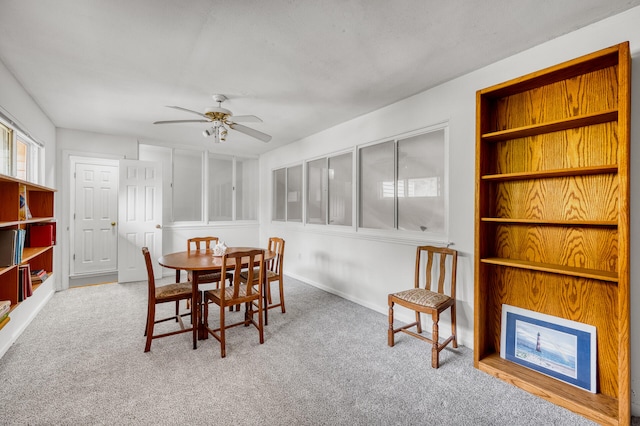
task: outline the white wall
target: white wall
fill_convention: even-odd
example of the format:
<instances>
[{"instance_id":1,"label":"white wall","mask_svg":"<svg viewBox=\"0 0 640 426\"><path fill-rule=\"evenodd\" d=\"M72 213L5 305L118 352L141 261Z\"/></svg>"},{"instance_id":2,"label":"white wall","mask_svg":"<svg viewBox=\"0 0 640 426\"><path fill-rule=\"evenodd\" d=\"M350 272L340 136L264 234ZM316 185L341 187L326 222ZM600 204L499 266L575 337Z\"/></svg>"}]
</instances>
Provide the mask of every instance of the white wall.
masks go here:
<instances>
[{"instance_id":1,"label":"white wall","mask_svg":"<svg viewBox=\"0 0 640 426\"><path fill-rule=\"evenodd\" d=\"M386 314L388 293L404 288L412 283L416 243L412 241L376 239L351 232L341 233L302 225L270 223L270 174L273 169L298 163L305 160L447 120L450 126L450 239L462 257L458 267L458 330L461 343L473 347L473 287L475 135L475 94L477 90L628 40L631 45L633 77L631 151L631 191L635 196L640 177L640 148L636 149L640 139L640 23L640 6L626 12L546 43L412 97L261 156L261 240L277 234L286 240L285 273ZM633 260L640 251L640 229L635 218L640 212L640 197L631 196L631 307L640 306L640 291L634 283L640 282L640 266ZM632 326L631 348L633 412L640 415L640 368L632 368L640 365L640 329ZM640 310L631 308L631 324L640 324ZM380 340L386 339L386 326L381 325Z\"/></svg>"}]
</instances>

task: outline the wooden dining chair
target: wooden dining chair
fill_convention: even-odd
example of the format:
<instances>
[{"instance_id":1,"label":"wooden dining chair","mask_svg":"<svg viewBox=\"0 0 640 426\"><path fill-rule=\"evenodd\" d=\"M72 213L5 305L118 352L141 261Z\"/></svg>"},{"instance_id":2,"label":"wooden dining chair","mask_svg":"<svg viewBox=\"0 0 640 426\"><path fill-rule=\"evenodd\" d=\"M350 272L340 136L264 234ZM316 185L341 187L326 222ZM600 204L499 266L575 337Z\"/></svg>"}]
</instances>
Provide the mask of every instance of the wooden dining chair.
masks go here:
<instances>
[{"instance_id":1,"label":"wooden dining chair","mask_svg":"<svg viewBox=\"0 0 640 426\"><path fill-rule=\"evenodd\" d=\"M219 241L219 237L206 236L208 237L199 237L189 238L187 241L187 251L196 250L212 250ZM212 271L210 272L203 272L198 275L198 283L200 284L215 283L217 288L219 288L221 280L221 273L217 271ZM187 271L187 281L192 282L192 271ZM233 277L232 273L227 273L226 278L230 282ZM179 281L178 274L181 272L177 270L176 281ZM187 308L190 308L190 302L188 299L187 304Z\"/></svg>"},{"instance_id":2,"label":"wooden dining chair","mask_svg":"<svg viewBox=\"0 0 640 426\"><path fill-rule=\"evenodd\" d=\"M254 286L240 281L240 274L244 257L245 264L252 265L258 264L257 268L250 267L248 271L249 282L257 281L261 282L266 272L263 249L250 249L225 254L222 258L222 275L233 270L233 278L231 286L204 291L204 326L207 332L217 339L221 346L221 357L226 357L226 342L225 333L228 328L243 325L247 326L252 324L258 329L260 345L264 342L262 286ZM226 324L225 312L227 307L232 307L239 304L245 304L245 311L244 320L231 324ZM219 305L219 327L215 329L210 328L208 319L209 315L209 302ZM258 277L253 277L257 270ZM257 323L254 317L257 312Z\"/></svg>"},{"instance_id":3,"label":"wooden dining chair","mask_svg":"<svg viewBox=\"0 0 640 426\"><path fill-rule=\"evenodd\" d=\"M389 315L388 345L393 347L395 333L402 332L426 341L432 343L432 368L439 368L439 352L450 343L457 349L456 314L456 302L455 297L457 265L457 251L452 249L432 246L418 246L416 253L414 288L402 291L388 295ZM416 321L394 329L394 308L396 304L415 311ZM451 335L440 344L438 323L440 318L440 314L450 308L451 318ZM421 313L432 315L432 338L422 335ZM446 283L448 257L452 259L448 287ZM435 257L439 257L439 267L437 271L433 268ZM410 330L415 325L417 333ZM436 282L437 277L437 286L431 284ZM419 286L424 282L424 287Z\"/></svg>"},{"instance_id":4,"label":"wooden dining chair","mask_svg":"<svg viewBox=\"0 0 640 426\"><path fill-rule=\"evenodd\" d=\"M192 296L192 287L191 283L185 282L176 283L160 286L156 286L155 281L153 267L149 251L147 247L143 247L142 250L146 265L148 278L148 293L147 316L145 331L146 341L144 353L150 350L152 340L158 338L165 337L181 333L185 333L193 330L193 327L185 328L182 317L192 314L188 312L181 314L179 312L179 302L182 300L190 300ZM167 318L156 319L156 305L168 302L175 302L176 306L176 314ZM154 335L155 324L170 320L174 320L179 323L180 329L173 331Z\"/></svg>"},{"instance_id":5,"label":"wooden dining chair","mask_svg":"<svg viewBox=\"0 0 640 426\"><path fill-rule=\"evenodd\" d=\"M268 250L276 253L275 257L267 261L267 268L266 272L267 276L266 289L267 301L267 305L265 309L272 309L280 306L282 314L286 312L285 305L283 279L283 266L285 242L282 238L274 237L270 237L268 243ZM272 303L271 290L270 282L278 281L279 285L279 303ZM243 282L248 282L248 271L241 271L240 277ZM258 281L254 281L253 284L257 285ZM258 274L254 272L254 279Z\"/></svg>"},{"instance_id":6,"label":"wooden dining chair","mask_svg":"<svg viewBox=\"0 0 640 426\"><path fill-rule=\"evenodd\" d=\"M219 240L218 237L212 237L195 237L187 240L187 251L196 250L212 250ZM210 271L212 272L201 273L198 277L198 284L211 283L215 283L218 288L221 281L222 281L221 276L222 277L221 273L217 271ZM192 274L190 270L187 277L188 281L192 281ZM232 278L232 273L227 273L226 277L230 282Z\"/></svg>"}]
</instances>

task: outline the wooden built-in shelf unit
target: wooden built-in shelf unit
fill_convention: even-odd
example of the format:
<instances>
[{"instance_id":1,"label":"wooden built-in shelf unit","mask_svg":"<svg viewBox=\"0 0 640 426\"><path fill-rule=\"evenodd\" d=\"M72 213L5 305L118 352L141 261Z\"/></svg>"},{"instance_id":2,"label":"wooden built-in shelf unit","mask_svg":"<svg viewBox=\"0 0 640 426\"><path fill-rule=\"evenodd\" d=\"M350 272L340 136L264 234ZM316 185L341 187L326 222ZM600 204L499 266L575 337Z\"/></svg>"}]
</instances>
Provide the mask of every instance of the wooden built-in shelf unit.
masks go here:
<instances>
[{"instance_id":1,"label":"wooden built-in shelf unit","mask_svg":"<svg viewBox=\"0 0 640 426\"><path fill-rule=\"evenodd\" d=\"M55 190L7 176L0 175L0 229L12 229L25 228L30 224L54 221L54 194ZM19 265L0 267L0 300L11 300L11 310L13 310L20 304L19 297ZM29 264L32 271L43 268L50 276L53 271L53 246L39 247L29 247L26 241L22 257L22 264ZM28 219L20 219L20 187L26 188L26 200L32 217ZM0 325L0 329L9 321L10 316ZM39 284L33 285L33 291L37 291Z\"/></svg>"},{"instance_id":2,"label":"wooden built-in shelf unit","mask_svg":"<svg viewBox=\"0 0 640 426\"><path fill-rule=\"evenodd\" d=\"M623 43L477 92L475 263L475 334L474 361L475 367L536 395L602 424L630 424L629 202L630 57L628 43ZM506 360L500 357L501 313L505 304L595 326L597 337L597 393L591 393Z\"/></svg>"}]
</instances>

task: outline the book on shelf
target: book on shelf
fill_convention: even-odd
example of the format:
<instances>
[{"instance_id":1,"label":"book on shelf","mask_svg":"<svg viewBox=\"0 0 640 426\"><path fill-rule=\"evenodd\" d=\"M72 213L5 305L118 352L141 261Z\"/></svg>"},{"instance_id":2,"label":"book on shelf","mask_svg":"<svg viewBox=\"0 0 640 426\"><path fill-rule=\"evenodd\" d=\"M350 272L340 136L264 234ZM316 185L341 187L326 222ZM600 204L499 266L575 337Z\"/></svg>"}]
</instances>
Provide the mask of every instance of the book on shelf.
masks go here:
<instances>
[{"instance_id":1,"label":"book on shelf","mask_svg":"<svg viewBox=\"0 0 640 426\"><path fill-rule=\"evenodd\" d=\"M5 267L12 266L16 264L16 249L18 237L18 229L2 229L0 232L0 267Z\"/></svg>"},{"instance_id":2,"label":"book on shelf","mask_svg":"<svg viewBox=\"0 0 640 426\"><path fill-rule=\"evenodd\" d=\"M49 275L44 269L36 269L38 270L33 270L31 273L31 279L32 285L40 284L48 279Z\"/></svg>"},{"instance_id":3,"label":"book on shelf","mask_svg":"<svg viewBox=\"0 0 640 426\"><path fill-rule=\"evenodd\" d=\"M29 225L29 247L46 247L51 246L56 244L56 222L47 222L45 223L41 223L33 224Z\"/></svg>"},{"instance_id":4,"label":"book on shelf","mask_svg":"<svg viewBox=\"0 0 640 426\"><path fill-rule=\"evenodd\" d=\"M11 306L11 301L7 300L4 300L0 301L0 317L7 315L10 310Z\"/></svg>"},{"instance_id":5,"label":"book on shelf","mask_svg":"<svg viewBox=\"0 0 640 426\"><path fill-rule=\"evenodd\" d=\"M33 289L31 275L30 266L29 264L19 265L19 278L18 297L18 301L20 302L31 296L33 292Z\"/></svg>"},{"instance_id":6,"label":"book on shelf","mask_svg":"<svg viewBox=\"0 0 640 426\"><path fill-rule=\"evenodd\" d=\"M17 235L15 255L15 264L19 264L22 263L23 254L24 246L25 246L26 230L22 229L17 229Z\"/></svg>"},{"instance_id":7,"label":"book on shelf","mask_svg":"<svg viewBox=\"0 0 640 426\"><path fill-rule=\"evenodd\" d=\"M0 317L0 329L4 327L10 320L11 318L7 315L9 314L6 314L2 317Z\"/></svg>"},{"instance_id":8,"label":"book on shelf","mask_svg":"<svg viewBox=\"0 0 640 426\"><path fill-rule=\"evenodd\" d=\"M24 220L31 219L32 215L28 206L27 199L27 192L26 185L20 185L19 198L19 219Z\"/></svg>"}]
</instances>

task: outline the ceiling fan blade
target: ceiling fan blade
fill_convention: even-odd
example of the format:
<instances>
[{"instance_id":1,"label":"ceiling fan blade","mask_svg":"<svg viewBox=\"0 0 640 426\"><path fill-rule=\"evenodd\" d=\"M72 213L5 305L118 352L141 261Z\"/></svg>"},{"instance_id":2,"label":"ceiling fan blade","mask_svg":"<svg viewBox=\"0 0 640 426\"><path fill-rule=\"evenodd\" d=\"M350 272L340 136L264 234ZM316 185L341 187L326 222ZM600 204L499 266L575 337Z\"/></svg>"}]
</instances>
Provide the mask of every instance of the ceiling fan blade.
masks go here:
<instances>
[{"instance_id":1,"label":"ceiling fan blade","mask_svg":"<svg viewBox=\"0 0 640 426\"><path fill-rule=\"evenodd\" d=\"M230 117L230 121L235 123L238 122L261 122L263 121L259 118L253 115L245 115L241 116L234 116Z\"/></svg>"},{"instance_id":2,"label":"ceiling fan blade","mask_svg":"<svg viewBox=\"0 0 640 426\"><path fill-rule=\"evenodd\" d=\"M152 124L164 124L183 123L206 123L210 122L210 120L206 120L200 119L202 120L173 120L157 121Z\"/></svg>"},{"instance_id":3,"label":"ceiling fan blade","mask_svg":"<svg viewBox=\"0 0 640 426\"><path fill-rule=\"evenodd\" d=\"M209 118L206 115L200 112L192 110L177 106L167 106L167 107L188 112L199 115L200 116L205 118Z\"/></svg>"},{"instance_id":4,"label":"ceiling fan blade","mask_svg":"<svg viewBox=\"0 0 640 426\"><path fill-rule=\"evenodd\" d=\"M266 143L270 141L272 137L269 135L259 131L250 128L243 125L234 123L230 123L229 126L232 129L258 139Z\"/></svg>"}]
</instances>

